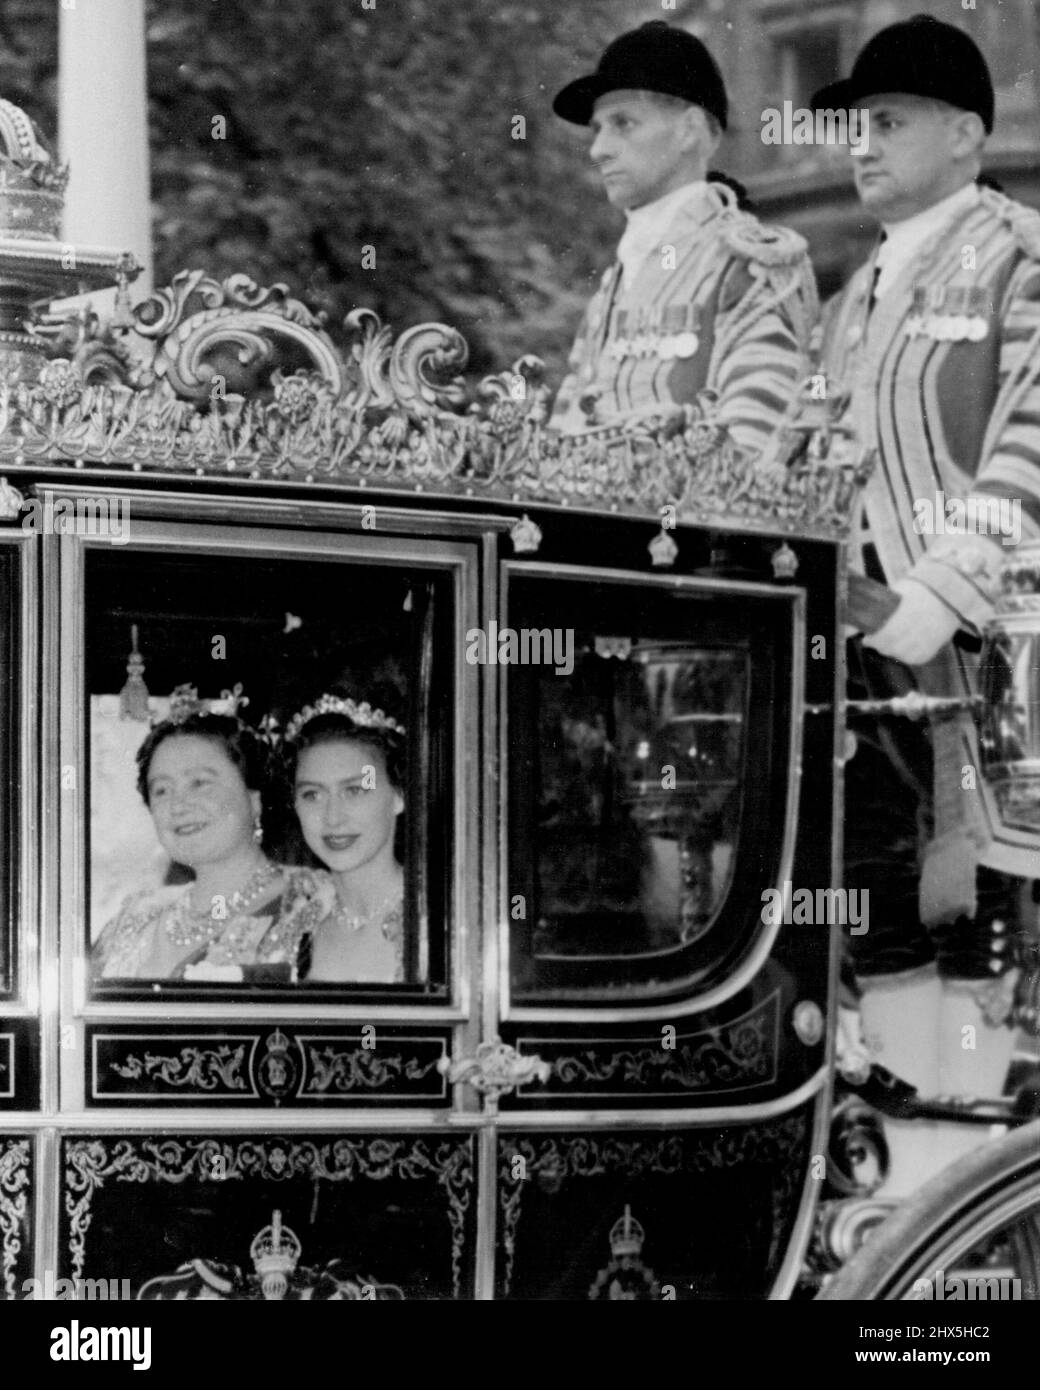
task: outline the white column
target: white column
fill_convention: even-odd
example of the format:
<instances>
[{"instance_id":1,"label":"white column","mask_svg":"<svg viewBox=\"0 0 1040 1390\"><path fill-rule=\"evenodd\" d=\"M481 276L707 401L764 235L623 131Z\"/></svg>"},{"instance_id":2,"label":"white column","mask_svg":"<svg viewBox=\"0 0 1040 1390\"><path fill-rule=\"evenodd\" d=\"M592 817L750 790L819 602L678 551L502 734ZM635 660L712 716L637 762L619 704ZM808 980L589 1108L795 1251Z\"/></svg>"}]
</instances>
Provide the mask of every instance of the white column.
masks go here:
<instances>
[{"instance_id":1,"label":"white column","mask_svg":"<svg viewBox=\"0 0 1040 1390\"><path fill-rule=\"evenodd\" d=\"M59 0L59 145L62 159L69 163L71 171L64 212L63 239L75 244L130 250L145 268L130 292L136 302L152 288L152 259L146 63L145 0ZM91 296L99 310L107 309L114 292Z\"/></svg>"}]
</instances>

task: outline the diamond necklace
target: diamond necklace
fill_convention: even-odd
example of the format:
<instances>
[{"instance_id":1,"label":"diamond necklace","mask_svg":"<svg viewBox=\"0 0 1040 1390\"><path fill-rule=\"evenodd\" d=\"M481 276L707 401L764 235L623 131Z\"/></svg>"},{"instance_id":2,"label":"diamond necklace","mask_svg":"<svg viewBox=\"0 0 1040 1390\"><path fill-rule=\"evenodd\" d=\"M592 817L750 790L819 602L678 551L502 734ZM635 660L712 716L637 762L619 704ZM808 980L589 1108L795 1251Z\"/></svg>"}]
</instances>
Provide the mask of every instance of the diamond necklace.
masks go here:
<instances>
[{"instance_id":1,"label":"diamond necklace","mask_svg":"<svg viewBox=\"0 0 1040 1390\"><path fill-rule=\"evenodd\" d=\"M259 900L281 874L281 868L267 859L249 878L243 888L233 893L226 903L226 912L220 916L215 916L213 907L203 911L193 910L190 905L191 885L188 885L169 913L165 925L166 933L175 945L188 947L202 944L219 936L226 926L235 916L243 914L252 904Z\"/></svg>"},{"instance_id":2,"label":"diamond necklace","mask_svg":"<svg viewBox=\"0 0 1040 1390\"><path fill-rule=\"evenodd\" d=\"M346 931L356 933L373 922L383 922L397 907L402 901L403 893L396 890L384 897L374 910L364 914L352 914L340 903L337 893L337 907L332 914L334 920L343 926Z\"/></svg>"}]
</instances>

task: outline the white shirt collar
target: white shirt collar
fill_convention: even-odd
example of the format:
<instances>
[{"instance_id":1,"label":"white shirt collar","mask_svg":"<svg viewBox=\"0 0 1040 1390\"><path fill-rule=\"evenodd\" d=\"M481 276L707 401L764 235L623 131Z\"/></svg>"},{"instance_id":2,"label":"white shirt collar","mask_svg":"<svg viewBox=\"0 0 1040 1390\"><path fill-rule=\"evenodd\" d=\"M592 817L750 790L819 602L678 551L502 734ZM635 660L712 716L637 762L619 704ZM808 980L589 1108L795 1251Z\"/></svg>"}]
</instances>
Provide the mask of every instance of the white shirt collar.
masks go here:
<instances>
[{"instance_id":1,"label":"white shirt collar","mask_svg":"<svg viewBox=\"0 0 1040 1390\"><path fill-rule=\"evenodd\" d=\"M667 243L667 234L685 214L699 210L710 186L706 180L696 180L674 190L653 202L626 212L627 224L617 249L617 257L623 268L623 280L630 283L647 259Z\"/></svg>"},{"instance_id":2,"label":"white shirt collar","mask_svg":"<svg viewBox=\"0 0 1040 1390\"><path fill-rule=\"evenodd\" d=\"M883 224L885 237L878 251L875 264L879 271L874 292L875 299L880 298L892 285L920 247L947 222L952 220L978 200L979 190L973 181L925 210L899 222Z\"/></svg>"}]
</instances>

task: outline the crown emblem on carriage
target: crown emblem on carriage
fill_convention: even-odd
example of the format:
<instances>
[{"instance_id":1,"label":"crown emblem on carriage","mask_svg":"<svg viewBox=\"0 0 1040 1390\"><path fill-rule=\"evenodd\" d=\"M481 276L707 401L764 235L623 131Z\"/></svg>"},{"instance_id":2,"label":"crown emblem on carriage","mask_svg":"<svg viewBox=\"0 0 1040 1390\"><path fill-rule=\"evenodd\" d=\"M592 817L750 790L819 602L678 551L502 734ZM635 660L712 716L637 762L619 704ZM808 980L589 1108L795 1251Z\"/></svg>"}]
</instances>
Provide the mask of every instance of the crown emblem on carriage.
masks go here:
<instances>
[{"instance_id":1,"label":"crown emblem on carriage","mask_svg":"<svg viewBox=\"0 0 1040 1390\"><path fill-rule=\"evenodd\" d=\"M626 1204L623 1215L611 1228L609 1239L612 1257L617 1260L638 1258L641 1253L645 1238L645 1233L641 1224L632 1216L630 1207Z\"/></svg>"},{"instance_id":2,"label":"crown emblem on carriage","mask_svg":"<svg viewBox=\"0 0 1040 1390\"><path fill-rule=\"evenodd\" d=\"M250 1254L256 1273L259 1279L264 1300L283 1300L288 1287L290 1278L296 1268L302 1249L302 1244L290 1227L282 1225L281 1212L275 1209L272 1223L261 1230L254 1239L250 1247Z\"/></svg>"},{"instance_id":3,"label":"crown emblem on carriage","mask_svg":"<svg viewBox=\"0 0 1040 1390\"><path fill-rule=\"evenodd\" d=\"M632 1214L630 1206L626 1204L622 1215L614 1224L609 1232L610 1262L599 1271L589 1290L589 1300L630 1301L658 1301L661 1297L661 1289L653 1270L644 1265L641 1257L645 1236L644 1228Z\"/></svg>"},{"instance_id":4,"label":"crown emblem on carriage","mask_svg":"<svg viewBox=\"0 0 1040 1390\"><path fill-rule=\"evenodd\" d=\"M404 1293L399 1285L380 1282L342 1258L332 1259L322 1267L301 1266L302 1243L291 1228L283 1222L280 1209L274 1209L271 1223L258 1232L249 1247L254 1273L248 1276L236 1265L196 1257L183 1262L175 1272L149 1279L137 1292L140 1301L403 1301Z\"/></svg>"}]
</instances>

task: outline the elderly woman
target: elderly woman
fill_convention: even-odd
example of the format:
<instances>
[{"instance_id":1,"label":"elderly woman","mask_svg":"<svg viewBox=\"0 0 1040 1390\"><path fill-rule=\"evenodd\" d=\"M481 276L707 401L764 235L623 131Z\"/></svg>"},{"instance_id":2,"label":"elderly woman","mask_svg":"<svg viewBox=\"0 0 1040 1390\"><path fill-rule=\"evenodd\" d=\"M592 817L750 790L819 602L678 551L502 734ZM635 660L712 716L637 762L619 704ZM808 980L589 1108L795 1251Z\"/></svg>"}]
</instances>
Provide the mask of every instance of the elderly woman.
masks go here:
<instances>
[{"instance_id":1,"label":"elderly woman","mask_svg":"<svg viewBox=\"0 0 1040 1390\"><path fill-rule=\"evenodd\" d=\"M93 973L100 979L240 981L252 978L295 979L298 945L333 905L330 885L306 869L287 869L269 860L263 852L262 810L271 785L268 748L235 714L214 713L189 687L180 687L171 701L171 716L153 730L137 753L138 788L152 816L158 838L172 860L194 872L192 883L146 890L130 896L93 946Z\"/></svg>"}]
</instances>

